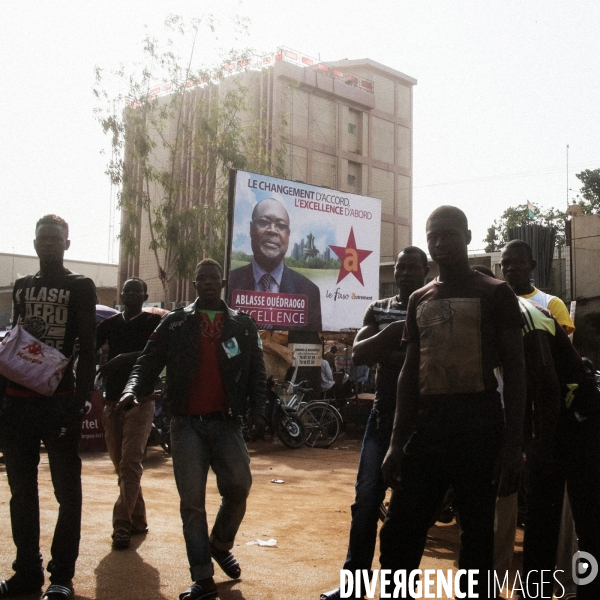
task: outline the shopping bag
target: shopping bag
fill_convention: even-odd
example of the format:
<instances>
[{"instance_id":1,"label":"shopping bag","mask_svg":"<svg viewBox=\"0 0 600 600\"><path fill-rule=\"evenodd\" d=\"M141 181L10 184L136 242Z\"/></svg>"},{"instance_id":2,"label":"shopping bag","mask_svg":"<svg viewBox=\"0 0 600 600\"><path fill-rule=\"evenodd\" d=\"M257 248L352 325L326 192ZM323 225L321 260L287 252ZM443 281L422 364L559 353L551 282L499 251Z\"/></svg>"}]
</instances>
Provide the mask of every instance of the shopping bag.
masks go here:
<instances>
[{"instance_id":1,"label":"shopping bag","mask_svg":"<svg viewBox=\"0 0 600 600\"><path fill-rule=\"evenodd\" d=\"M17 324L4 339L0 345L0 374L8 379L42 395L52 396L62 378L69 361L61 352L45 344L27 332L21 325Z\"/></svg>"}]
</instances>

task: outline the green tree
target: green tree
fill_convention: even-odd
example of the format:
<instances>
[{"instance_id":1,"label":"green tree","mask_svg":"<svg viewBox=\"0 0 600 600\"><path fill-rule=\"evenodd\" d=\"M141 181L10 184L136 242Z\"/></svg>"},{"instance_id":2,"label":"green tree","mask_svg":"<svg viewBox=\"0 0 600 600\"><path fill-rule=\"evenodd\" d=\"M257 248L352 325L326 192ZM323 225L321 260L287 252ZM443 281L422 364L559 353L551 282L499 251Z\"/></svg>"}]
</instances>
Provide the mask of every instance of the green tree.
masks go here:
<instances>
[{"instance_id":1,"label":"green tree","mask_svg":"<svg viewBox=\"0 0 600 600\"><path fill-rule=\"evenodd\" d=\"M508 229L512 227L533 224L556 227L557 231L556 243L559 245L564 244L565 236L565 227L566 211L561 211L557 209L551 208L544 211L538 206L532 203L533 211L530 210L527 203L507 208L499 219L494 220L493 224L488 229L487 235L484 241L486 244L485 251L490 252L497 251L503 248L509 241L508 234Z\"/></svg>"},{"instance_id":2,"label":"green tree","mask_svg":"<svg viewBox=\"0 0 600 600\"><path fill-rule=\"evenodd\" d=\"M581 206L584 214L600 214L600 168L593 170L585 170L575 175L583 184L574 202Z\"/></svg>"},{"instance_id":3,"label":"green tree","mask_svg":"<svg viewBox=\"0 0 600 600\"><path fill-rule=\"evenodd\" d=\"M144 41L144 62L130 74L123 68L113 74L126 92L112 96L103 87L103 72L97 68L97 85L93 93L107 105L95 112L106 134L110 134L113 153L106 171L113 183L119 187L118 205L123 212L120 240L124 256L135 256L147 250L141 246L142 220L150 237L148 248L154 256L166 303L170 302L177 278L187 278L198 260L208 255L218 259L224 257L225 229L227 217L228 172L230 168L254 170L259 173L284 176L285 143L283 122L279 132L268 131L260 119L253 119L241 75L253 57L248 49L226 51L218 62L208 66L195 66L201 39L209 48L216 36L215 19L210 15L204 18L185 21L179 16L170 16L165 23L165 28L176 36L176 40L169 39L164 50L156 37L147 36ZM264 138L275 136L273 151L266 152ZM234 24L239 34L244 34L248 25L241 19ZM185 60L179 55L177 45L188 46Z\"/></svg>"},{"instance_id":4,"label":"green tree","mask_svg":"<svg viewBox=\"0 0 600 600\"><path fill-rule=\"evenodd\" d=\"M521 205L507 208L498 220L497 218L488 229L487 235L484 240L486 244L485 251L490 252L502 249L508 242L508 229L512 227L533 224L556 227L557 231L556 244L562 246L565 242L565 222L567 218L566 212L555 208L550 208L543 211L536 205L532 203L533 209L533 216L526 203ZM584 215L589 214L600 214L600 168L593 170L585 170L575 175L583 184L577 197L573 199L573 203L581 206Z\"/></svg>"}]
</instances>

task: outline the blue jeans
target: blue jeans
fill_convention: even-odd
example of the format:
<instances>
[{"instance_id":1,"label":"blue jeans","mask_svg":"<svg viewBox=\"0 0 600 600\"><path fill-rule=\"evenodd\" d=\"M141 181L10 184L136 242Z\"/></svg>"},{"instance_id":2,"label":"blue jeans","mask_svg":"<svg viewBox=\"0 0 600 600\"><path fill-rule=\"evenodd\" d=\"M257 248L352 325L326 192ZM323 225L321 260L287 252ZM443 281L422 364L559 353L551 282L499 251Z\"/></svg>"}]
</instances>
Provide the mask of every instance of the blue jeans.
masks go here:
<instances>
[{"instance_id":1,"label":"blue jeans","mask_svg":"<svg viewBox=\"0 0 600 600\"><path fill-rule=\"evenodd\" d=\"M203 421L193 416L174 416L171 423L171 439L174 474L180 498L180 510L191 576L194 581L211 577L214 573L210 549L211 544L221 550L230 550L246 510L246 501L252 482L249 464L250 460L239 425L233 421ZM206 484L209 467L214 471L222 501L209 538L205 506Z\"/></svg>"},{"instance_id":2,"label":"blue jeans","mask_svg":"<svg viewBox=\"0 0 600 600\"><path fill-rule=\"evenodd\" d=\"M81 415L71 396L34 398L13 397L6 395L0 423L1 436L8 481L11 491L10 509L13 540L17 549L16 561L12 564L16 573L26 579L43 581L39 543L40 531L38 480L38 466L40 458L40 441L44 443L47 452L54 493L59 506L58 516L51 548L52 559L48 565L51 582L65 585L73 578L79 550L82 498L81 479L81 462L78 451L81 434ZM66 432L59 437L63 426Z\"/></svg>"},{"instance_id":3,"label":"blue jeans","mask_svg":"<svg viewBox=\"0 0 600 600\"><path fill-rule=\"evenodd\" d=\"M347 557L343 568L353 571L357 569L371 569L375 548L380 506L385 496L386 486L383 481L381 467L384 458L389 446L393 427L394 413L379 414L377 410L373 410L369 417L364 435L355 487L356 493L354 502L351 508L352 516Z\"/></svg>"}]
</instances>

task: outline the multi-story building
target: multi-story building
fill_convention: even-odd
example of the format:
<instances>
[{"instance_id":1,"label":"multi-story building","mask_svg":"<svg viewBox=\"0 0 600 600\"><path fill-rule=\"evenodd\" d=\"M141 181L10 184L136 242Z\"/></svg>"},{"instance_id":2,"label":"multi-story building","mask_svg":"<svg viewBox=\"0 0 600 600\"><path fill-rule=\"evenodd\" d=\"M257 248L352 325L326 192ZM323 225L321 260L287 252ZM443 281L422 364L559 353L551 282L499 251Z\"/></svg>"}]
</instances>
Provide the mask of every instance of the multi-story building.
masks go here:
<instances>
[{"instance_id":1,"label":"multi-story building","mask_svg":"<svg viewBox=\"0 0 600 600\"><path fill-rule=\"evenodd\" d=\"M264 130L265 152L273 152L280 139L285 139L285 178L377 198L382 200L380 295L392 295L393 291L393 263L397 252L412 242L412 167L413 87L417 82L411 77L370 59L344 60L324 63L292 50L280 48L275 55L261 57L260 69L247 69L220 81L219 86L224 87L240 83L245 87L250 98L247 123L260 122ZM120 283L134 274L148 281L150 300L162 300L162 290L156 278L156 264L151 256L128 259L121 255ZM189 286L178 288L172 300L188 300ZM141 253L151 255L148 246L142 225L140 240Z\"/></svg>"}]
</instances>

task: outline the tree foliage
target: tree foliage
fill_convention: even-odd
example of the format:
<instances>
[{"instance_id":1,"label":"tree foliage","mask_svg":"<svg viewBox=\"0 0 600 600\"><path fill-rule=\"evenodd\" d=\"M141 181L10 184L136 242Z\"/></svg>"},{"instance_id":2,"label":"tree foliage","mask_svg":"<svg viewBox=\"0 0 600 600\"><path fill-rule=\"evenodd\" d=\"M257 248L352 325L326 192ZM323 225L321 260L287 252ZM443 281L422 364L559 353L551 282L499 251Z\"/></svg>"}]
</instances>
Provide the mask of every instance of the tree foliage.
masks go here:
<instances>
[{"instance_id":1,"label":"tree foliage","mask_svg":"<svg viewBox=\"0 0 600 600\"><path fill-rule=\"evenodd\" d=\"M488 229L487 235L484 241L486 243L485 252L499 251L509 242L508 231L511 227L533 224L556 227L557 231L557 244L564 244L565 236L564 231L565 227L566 211L562 211L552 208L544 210L532 202L534 216L531 216L527 203L513 207L510 207L506 209L499 219L494 220L493 224Z\"/></svg>"},{"instance_id":2,"label":"tree foliage","mask_svg":"<svg viewBox=\"0 0 600 600\"><path fill-rule=\"evenodd\" d=\"M530 224L537 224L545 226L554 226L557 230L556 244L561 245L565 243L565 222L567 218L566 212L555 208L543 210L532 202L534 216L531 217L527 203L507 208L498 220L497 218L488 229L487 235L484 241L486 245L485 251L490 252L502 249L508 242L508 228ZM583 184L578 195L572 202L580 205L584 214L600 214L600 169L585 170L575 175Z\"/></svg>"},{"instance_id":3,"label":"tree foliage","mask_svg":"<svg viewBox=\"0 0 600 600\"><path fill-rule=\"evenodd\" d=\"M177 38L167 40L165 50L156 37L147 36L144 41L144 62L130 74L123 68L113 74L126 92L111 96L103 87L103 72L97 68L97 84L94 94L107 105L95 112L105 133L110 134L113 153L106 170L113 184L119 187L119 206L123 212L120 240L124 256L136 256L147 249L153 252L166 303L170 301L177 277L188 279L197 261L205 256L223 259L227 213L228 172L230 168L253 170L260 173L284 176L285 144L283 122L278 142L272 152L265 151L264 138L272 134L259 119L254 119L247 101L247 89L232 72L240 73L252 58L249 49L226 51L217 62L208 66L196 66L196 57L199 53L199 40L210 43L216 31L215 20L210 15L202 19L184 20L177 16L170 16L165 23L166 29ZM188 47L186 59L182 58L177 50L177 43ZM248 25L239 19L235 27L242 34ZM149 242L142 241L142 230L149 233Z\"/></svg>"},{"instance_id":4,"label":"tree foliage","mask_svg":"<svg viewBox=\"0 0 600 600\"><path fill-rule=\"evenodd\" d=\"M583 184L577 197L574 201L582 207L584 214L600 214L600 168L593 170L585 170L575 175Z\"/></svg>"}]
</instances>

